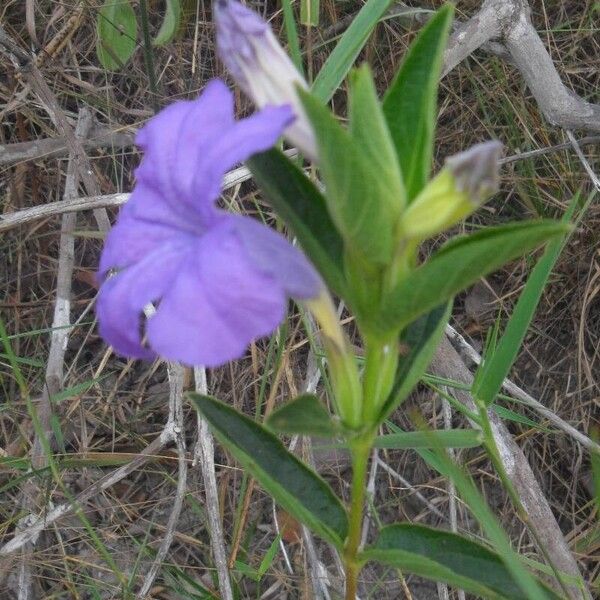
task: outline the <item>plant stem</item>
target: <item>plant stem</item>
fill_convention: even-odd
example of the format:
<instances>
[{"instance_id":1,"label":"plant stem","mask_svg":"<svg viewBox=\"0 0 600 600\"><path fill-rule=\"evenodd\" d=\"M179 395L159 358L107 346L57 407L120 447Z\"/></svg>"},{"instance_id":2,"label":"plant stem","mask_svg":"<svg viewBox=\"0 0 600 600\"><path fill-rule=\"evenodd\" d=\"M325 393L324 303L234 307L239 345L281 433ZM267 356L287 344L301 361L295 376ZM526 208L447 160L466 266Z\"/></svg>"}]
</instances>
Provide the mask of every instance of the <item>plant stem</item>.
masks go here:
<instances>
[{"instance_id":1,"label":"plant stem","mask_svg":"<svg viewBox=\"0 0 600 600\"><path fill-rule=\"evenodd\" d=\"M356 596L358 576L361 566L358 556L361 534L365 496L366 475L372 440L372 434L355 441L352 445L352 457L353 471L351 493L351 503L349 519L349 531L344 553L344 563L346 578L345 600L355 600Z\"/></svg>"}]
</instances>

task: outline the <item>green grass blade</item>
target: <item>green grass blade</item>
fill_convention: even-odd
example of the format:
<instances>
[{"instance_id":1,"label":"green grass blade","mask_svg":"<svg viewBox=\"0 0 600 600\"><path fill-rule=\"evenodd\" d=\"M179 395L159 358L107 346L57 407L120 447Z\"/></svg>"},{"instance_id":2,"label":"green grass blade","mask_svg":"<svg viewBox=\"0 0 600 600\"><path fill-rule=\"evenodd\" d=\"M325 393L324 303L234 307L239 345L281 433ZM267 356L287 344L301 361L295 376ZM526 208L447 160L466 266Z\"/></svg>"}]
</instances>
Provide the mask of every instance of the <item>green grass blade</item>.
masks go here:
<instances>
[{"instance_id":1,"label":"green grass blade","mask_svg":"<svg viewBox=\"0 0 600 600\"><path fill-rule=\"evenodd\" d=\"M544 253L532 271L509 320L503 335L492 352L490 351L479 370L472 394L487 405L491 404L502 387L502 383L507 376L517 356L552 270L572 230L565 230L563 235L558 236L549 243ZM568 224L571 219L579 200L578 193L573 199L562 220L562 224Z\"/></svg>"},{"instance_id":2,"label":"green grass blade","mask_svg":"<svg viewBox=\"0 0 600 600\"><path fill-rule=\"evenodd\" d=\"M350 26L343 35L319 72L312 85L312 93L323 102L328 102L347 75L374 28L394 0L368 0L361 9Z\"/></svg>"}]
</instances>

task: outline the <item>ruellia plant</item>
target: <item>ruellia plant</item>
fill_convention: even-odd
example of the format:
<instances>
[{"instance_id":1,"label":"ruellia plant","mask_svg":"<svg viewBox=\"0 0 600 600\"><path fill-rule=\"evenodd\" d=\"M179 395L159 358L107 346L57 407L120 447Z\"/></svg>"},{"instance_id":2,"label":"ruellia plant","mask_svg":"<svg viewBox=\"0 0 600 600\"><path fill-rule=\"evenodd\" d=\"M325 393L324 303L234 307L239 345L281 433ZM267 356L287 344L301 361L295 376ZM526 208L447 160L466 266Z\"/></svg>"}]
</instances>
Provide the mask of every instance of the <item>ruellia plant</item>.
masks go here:
<instances>
[{"instance_id":1,"label":"ruellia plant","mask_svg":"<svg viewBox=\"0 0 600 600\"><path fill-rule=\"evenodd\" d=\"M510 223L454 237L422 261L421 244L460 223L498 190L501 143L488 140L446 159L442 169L432 174L438 79L452 14L450 5L439 10L417 36L387 92L379 100L368 64L349 72L347 123L343 125L326 105L336 87L318 77L309 87L264 20L234 0L217 0L214 4L218 53L235 81L254 102L258 112L236 121L232 93L221 80L211 80L197 100L174 102L149 121L138 134L137 143L144 153L133 194L106 240L98 274L102 282L97 308L101 333L119 354L146 360L157 356L191 365L214 367L241 356L251 340L272 333L285 316L290 297L310 311L317 322L331 386L330 408L313 393L292 398L261 424L212 397L190 393L191 402L209 423L219 441L284 509L340 553L346 576L345 599L356 598L358 575L365 562L374 561L452 585L485 598L559 598L530 572L466 474L451 461L445 448L484 446L519 510L519 502L504 474L486 413L501 384L483 368L475 388L476 410L468 413L473 429L403 432L379 437L379 425L400 407L425 371L447 323L454 296L486 274L550 241L558 249L569 226L546 220ZM415 447L427 448L428 462L451 479L488 538L486 544L443 530L407 523L386 525L373 541L361 547L367 465L374 447ZM353 459L349 503L344 503L321 477L286 448L278 435L314 435L347 447ZM297 241L297 245L250 217L230 213L216 206L225 172L245 160L265 198ZM340 298L353 316L364 354L359 361L337 316L334 300ZM274 145L282 135L312 167L309 178L298 158L292 159Z\"/></svg>"}]
</instances>

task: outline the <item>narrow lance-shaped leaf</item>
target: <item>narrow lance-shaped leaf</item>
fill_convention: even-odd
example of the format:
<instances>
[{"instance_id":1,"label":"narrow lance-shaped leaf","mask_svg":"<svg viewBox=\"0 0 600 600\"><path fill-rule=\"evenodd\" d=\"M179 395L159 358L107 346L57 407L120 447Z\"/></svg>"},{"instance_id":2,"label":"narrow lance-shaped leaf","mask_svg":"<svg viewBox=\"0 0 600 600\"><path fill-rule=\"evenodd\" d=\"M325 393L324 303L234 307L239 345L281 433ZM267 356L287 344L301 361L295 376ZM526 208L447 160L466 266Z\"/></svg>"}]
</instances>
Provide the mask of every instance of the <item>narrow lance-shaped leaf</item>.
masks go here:
<instances>
[{"instance_id":1,"label":"narrow lance-shaped leaf","mask_svg":"<svg viewBox=\"0 0 600 600\"><path fill-rule=\"evenodd\" d=\"M254 156L246 162L257 183L276 212L290 228L298 239L304 251L315 265L332 290L340 296L344 296L345 280L343 269L343 241L331 219L323 197L312 182L279 150L271 150Z\"/></svg>"},{"instance_id":2,"label":"narrow lance-shaped leaf","mask_svg":"<svg viewBox=\"0 0 600 600\"><path fill-rule=\"evenodd\" d=\"M377 176L388 188L388 195L391 202L399 209L404 207L406 201L404 186L396 153L382 110L377 94L371 70L366 63L353 72L350 81L349 115L350 119L349 129L353 139L357 142L361 149L362 154L369 162L372 170ZM383 203L388 198L382 198Z\"/></svg>"},{"instance_id":3,"label":"narrow lance-shaped leaf","mask_svg":"<svg viewBox=\"0 0 600 600\"><path fill-rule=\"evenodd\" d=\"M363 558L391 565L408 573L413 573L432 580L444 582L470 593L490 599L529 600L530 596L523 592L498 554L481 544L457 534L420 525L404 523L384 527L374 545L364 551ZM546 588L548 598L559 598Z\"/></svg>"},{"instance_id":4,"label":"narrow lance-shaped leaf","mask_svg":"<svg viewBox=\"0 0 600 600\"><path fill-rule=\"evenodd\" d=\"M395 433L378 436L374 442L374 447L378 448L397 449L404 449L429 448L433 445L446 448L473 448L481 445L483 439L481 431L472 429L451 429L430 432L412 431Z\"/></svg>"},{"instance_id":5,"label":"narrow lance-shaped leaf","mask_svg":"<svg viewBox=\"0 0 600 600\"><path fill-rule=\"evenodd\" d=\"M437 104L437 93L443 55L453 15L453 11L450 5L446 5L425 25L410 48L394 81L388 90L383 103L384 112L395 144L406 186L409 202L413 200L429 179L432 163Z\"/></svg>"},{"instance_id":6,"label":"narrow lance-shaped leaf","mask_svg":"<svg viewBox=\"0 0 600 600\"><path fill-rule=\"evenodd\" d=\"M182 12L181 7L180 0L165 0L165 12L161 26L153 42L154 46L161 46L166 44L173 39L180 25Z\"/></svg>"},{"instance_id":7,"label":"narrow lance-shaped leaf","mask_svg":"<svg viewBox=\"0 0 600 600\"><path fill-rule=\"evenodd\" d=\"M393 0L367 0L328 58L315 79L312 86L312 91L317 98L323 102L328 102L340 85L352 67L358 55L368 39L373 29L391 4Z\"/></svg>"},{"instance_id":8,"label":"narrow lance-shaped leaf","mask_svg":"<svg viewBox=\"0 0 600 600\"><path fill-rule=\"evenodd\" d=\"M505 566L512 579L522 592L522 597L531 600L544 600L558 598L544 586L528 571L517 552L513 549L509 538L501 525L479 492L471 477L451 459L443 448L436 447L432 445L432 450L421 449L417 451L427 463L453 482L458 494L469 508L475 517Z\"/></svg>"},{"instance_id":9,"label":"narrow lance-shaped leaf","mask_svg":"<svg viewBox=\"0 0 600 600\"><path fill-rule=\"evenodd\" d=\"M557 236L564 234L568 227L563 224L550 221L537 221L506 225L486 229L471 235L454 239L402 281L384 298L383 315L381 326L385 328L396 327L402 328L443 301L453 296L487 274L492 272L511 260L532 250L541 244Z\"/></svg>"},{"instance_id":10,"label":"narrow lance-shaped leaf","mask_svg":"<svg viewBox=\"0 0 600 600\"><path fill-rule=\"evenodd\" d=\"M341 549L347 534L348 525L347 514L342 504L325 481L287 450L283 444L268 430L234 409L208 396L192 393L190 396L196 407L205 417L218 439L242 465L284 509L319 535Z\"/></svg>"}]
</instances>

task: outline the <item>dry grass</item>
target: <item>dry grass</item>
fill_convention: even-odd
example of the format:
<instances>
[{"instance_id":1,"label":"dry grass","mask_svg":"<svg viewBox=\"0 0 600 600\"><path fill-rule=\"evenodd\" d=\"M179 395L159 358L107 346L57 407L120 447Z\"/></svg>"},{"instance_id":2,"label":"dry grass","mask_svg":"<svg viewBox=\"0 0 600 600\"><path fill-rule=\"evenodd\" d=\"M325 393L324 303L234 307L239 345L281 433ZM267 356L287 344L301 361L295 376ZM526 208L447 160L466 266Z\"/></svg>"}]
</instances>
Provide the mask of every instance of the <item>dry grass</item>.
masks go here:
<instances>
[{"instance_id":1,"label":"dry grass","mask_svg":"<svg viewBox=\"0 0 600 600\"><path fill-rule=\"evenodd\" d=\"M9 540L22 514L22 492L27 479L36 482L38 507L62 503L145 448L166 423L168 388L165 365L130 362L113 356L98 336L90 306L96 294L94 275L101 246L95 221L88 212L78 214L71 319L81 318L70 337L65 366L65 397L54 403L58 436L55 448L62 485L48 473L0 466L0 538ZM176 489L177 456L167 448L141 468L83 505L89 528L76 516L66 517L42 534L31 555L33 598L88 598L125 597L138 589L162 537ZM598 423L600 396L600 256L598 252L600 209L594 204L560 260L514 371L514 379L563 418L587 433ZM99 2L85 2L81 19L73 24L66 45L52 55L39 50L41 73L73 123L81 106L92 108L98 122L114 131L140 126L153 113L152 106L197 94L209 78L224 74L214 55L209 2L186 2L190 16L176 40L154 52L159 98L152 97L141 49L120 74L110 74L100 68L95 53L95 17ZM437 155L439 159L492 136L503 140L510 154L564 142L564 133L546 123L518 74L510 66L481 51L452 72L442 83ZM34 399L42 397L56 282L60 218L51 218L9 231L0 241L0 310L29 393ZM600 532L592 505L589 457L563 435L514 423L509 426L529 458L588 581L598 584ZM209 392L250 414L263 415L266 407L286 400L302 388L309 345L298 315L291 315L280 336L255 343L245 359L209 373ZM503 174L502 193L472 221L478 226L534 216L559 216L576 190L590 191L590 181L572 151L562 151L512 163ZM592 1L538 0L533 3L534 21L567 83L584 98L597 101L600 82L599 6ZM184 507L171 549L152 591L153 598L175 598L185 575L208 589L217 590L202 499L202 481L196 469L190 469ZM246 479L230 458L217 449L218 479L227 548L231 547L237 525L243 523L237 559L257 569L275 536L270 499L255 487L244 506ZM414 519L424 522L440 522L416 492L447 514L446 484L409 453L392 453L381 458L414 485L410 490L380 469L375 500L381 520ZM0 167L1 211L5 213L62 199L67 158L43 158ZM7 62L0 62L0 145L56 137L57 131L34 92L24 95L21 75ZM312 597L305 550L292 525L284 536L294 574L289 574L280 551L260 584L234 570L240 597L291 598ZM14 370L0 354L0 453L26 459L35 432ZM372 63L382 90L387 86L415 30L389 20L379 27L363 54ZM133 148L107 148L90 154L93 173L103 194L131 190L137 155ZM75 0L33 2L38 42L48 51L79 5ZM487 280L496 311L508 316L533 262L525 258ZM486 461L470 453L468 463L487 497L517 537L521 530ZM0 22L25 50L31 46L23 2L7 0L0 8ZM463 296L456 303L454 320L479 345L491 321L468 313ZM359 2L322 0L323 30L357 9ZM227 197L238 210L269 213L248 184ZM15 597L17 565L13 560L0 569L0 597ZM424 389L413 401L432 422L441 423L440 408ZM371 598L400 597L406 592L383 577L381 586L371 583ZM186 420L191 461L195 416L188 405ZM406 584L416 598L436 593L409 579ZM163 3L150 2L152 30L158 27ZM600 169L598 145L584 148L595 171ZM344 469L328 469L329 476L344 493ZM458 3L458 14L470 15L480 3L473 0ZM314 70L321 64L330 45L312 52ZM435 8L441 3L413 0L410 5ZM344 93L336 95L335 108L343 114ZM327 566L334 564L326 549L317 548ZM529 541L516 537L515 542L531 555ZM461 525L474 527L461 506ZM397 422L409 426L405 415L396 415ZM263 7L271 15L275 2ZM240 112L249 107L240 97ZM366 573L376 581L382 574Z\"/></svg>"}]
</instances>

